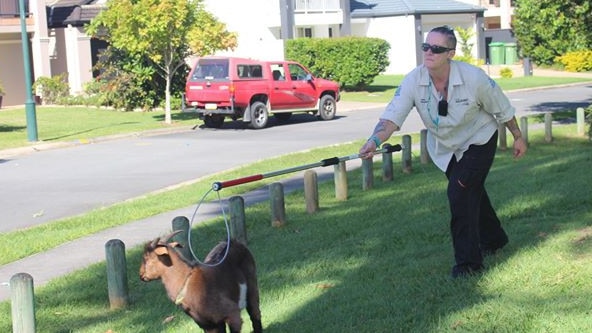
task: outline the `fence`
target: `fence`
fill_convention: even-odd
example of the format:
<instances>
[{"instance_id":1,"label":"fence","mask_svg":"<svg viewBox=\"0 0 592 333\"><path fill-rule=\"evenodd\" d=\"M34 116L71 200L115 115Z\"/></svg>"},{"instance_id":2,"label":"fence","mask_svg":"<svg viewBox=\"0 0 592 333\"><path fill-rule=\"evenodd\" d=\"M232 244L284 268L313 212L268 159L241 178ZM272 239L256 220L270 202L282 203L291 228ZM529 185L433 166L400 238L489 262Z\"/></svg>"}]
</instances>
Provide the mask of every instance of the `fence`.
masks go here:
<instances>
[{"instance_id":1,"label":"fence","mask_svg":"<svg viewBox=\"0 0 592 333\"><path fill-rule=\"evenodd\" d=\"M35 310L33 284L33 277L26 273L19 273L10 278L13 333L35 333ZM121 240L111 239L105 245L109 301L111 309L126 307L129 302L126 267L125 246ZM247 245L248 239L247 235L244 199L239 196L234 196L229 199L229 229L230 236ZM280 226L286 224L286 216L284 204L284 189L280 182L270 184L269 189L271 220L271 226ZM313 214L319 209L319 203L317 175L314 170L306 170L303 177L306 208L307 212ZM347 180L346 163L352 156L338 160L333 159L335 192L336 200L347 200ZM180 216L172 220L172 229L183 231L175 236L174 241L178 242L183 245L181 254L191 260L192 255L186 243L190 229L190 222L186 217ZM410 135L403 135L402 140L402 146L401 169L403 173L412 173L412 151L413 147ZM374 180L373 159L362 160L362 189L367 190L372 189ZM382 181L393 181L393 164L392 153L397 150L387 149L382 154ZM421 130L420 135L420 163L425 164L430 161L425 143L427 134L426 130ZM544 117L545 137L545 142L549 143L553 141L552 132L552 113L546 113ZM584 108L577 108L577 133L581 136L585 135ZM507 149L506 130L504 126L500 126L498 148L502 150ZM520 121L523 136L528 144L528 125L527 118L521 116ZM264 175L258 175L255 180L279 174L281 174L277 172ZM307 166L326 166L324 161ZM300 171L305 169L297 168L286 169L289 171Z\"/></svg>"}]
</instances>

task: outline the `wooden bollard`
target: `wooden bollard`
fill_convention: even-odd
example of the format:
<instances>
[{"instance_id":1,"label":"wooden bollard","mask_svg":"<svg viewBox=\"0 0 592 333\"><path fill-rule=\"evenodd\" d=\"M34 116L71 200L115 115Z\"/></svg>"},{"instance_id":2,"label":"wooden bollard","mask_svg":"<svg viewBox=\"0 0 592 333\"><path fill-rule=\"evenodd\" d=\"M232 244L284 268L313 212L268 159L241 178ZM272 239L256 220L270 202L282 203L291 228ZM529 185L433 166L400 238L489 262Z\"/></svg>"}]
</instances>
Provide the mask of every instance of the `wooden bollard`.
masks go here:
<instances>
[{"instance_id":1,"label":"wooden bollard","mask_svg":"<svg viewBox=\"0 0 592 333\"><path fill-rule=\"evenodd\" d=\"M524 117L524 116L520 118L520 127L522 135L527 145L529 143L528 136L528 121L527 117Z\"/></svg>"},{"instance_id":2,"label":"wooden bollard","mask_svg":"<svg viewBox=\"0 0 592 333\"><path fill-rule=\"evenodd\" d=\"M105 245L106 258L108 293L111 309L116 309L126 307L129 299L128 294L127 267L125 252L125 245L120 239L110 239Z\"/></svg>"},{"instance_id":3,"label":"wooden bollard","mask_svg":"<svg viewBox=\"0 0 592 333\"><path fill-rule=\"evenodd\" d=\"M409 135L403 135L402 140L402 146L404 147L402 151L402 169L404 173L411 173L412 171L412 153L411 149L412 149L411 143L412 145L411 136Z\"/></svg>"},{"instance_id":4,"label":"wooden bollard","mask_svg":"<svg viewBox=\"0 0 592 333\"><path fill-rule=\"evenodd\" d=\"M10 281L11 295L11 309L13 333L35 333L36 329L35 314L33 277L27 273L18 273L11 277Z\"/></svg>"},{"instance_id":5,"label":"wooden bollard","mask_svg":"<svg viewBox=\"0 0 592 333\"><path fill-rule=\"evenodd\" d=\"M304 191L306 206L306 211L309 213L314 213L318 211L319 207L318 181L317 173L313 170L307 170L304 174Z\"/></svg>"},{"instance_id":6,"label":"wooden bollard","mask_svg":"<svg viewBox=\"0 0 592 333\"><path fill-rule=\"evenodd\" d=\"M229 199L230 221L229 225L231 237L237 240L243 244L248 245L246 225L245 210L244 201L243 197L239 196L233 196Z\"/></svg>"},{"instance_id":7,"label":"wooden bollard","mask_svg":"<svg viewBox=\"0 0 592 333\"><path fill-rule=\"evenodd\" d=\"M365 190L371 189L373 186L373 159L363 159L362 162L362 189Z\"/></svg>"},{"instance_id":8,"label":"wooden bollard","mask_svg":"<svg viewBox=\"0 0 592 333\"><path fill-rule=\"evenodd\" d=\"M498 136L499 145L499 149L502 150L506 150L507 148L507 134L506 127L505 123L503 124L499 124L498 127L498 132L499 138Z\"/></svg>"},{"instance_id":9,"label":"wooden bollard","mask_svg":"<svg viewBox=\"0 0 592 333\"><path fill-rule=\"evenodd\" d=\"M336 200L346 201L348 197L348 187L347 176L346 165L345 161L340 161L338 164L334 165L334 173L335 195Z\"/></svg>"},{"instance_id":10,"label":"wooden bollard","mask_svg":"<svg viewBox=\"0 0 592 333\"><path fill-rule=\"evenodd\" d=\"M427 130L423 128L420 132L420 163L423 164L427 164L430 162L430 158L429 154L427 150Z\"/></svg>"},{"instance_id":11,"label":"wooden bollard","mask_svg":"<svg viewBox=\"0 0 592 333\"><path fill-rule=\"evenodd\" d=\"M549 143L552 142L552 114L550 113L545 113L544 117L545 123L545 142Z\"/></svg>"},{"instance_id":12,"label":"wooden bollard","mask_svg":"<svg viewBox=\"0 0 592 333\"><path fill-rule=\"evenodd\" d=\"M271 215L271 223L273 227L280 227L285 225L286 221L285 212L284 193L282 184L278 182L271 184L269 188L270 195Z\"/></svg>"},{"instance_id":13,"label":"wooden bollard","mask_svg":"<svg viewBox=\"0 0 592 333\"><path fill-rule=\"evenodd\" d=\"M383 181L392 181L394 177L393 168L393 163L392 152L384 152L386 153L382 153L382 177ZM391 145L387 143L382 146L385 147L390 147Z\"/></svg>"},{"instance_id":14,"label":"wooden bollard","mask_svg":"<svg viewBox=\"0 0 592 333\"><path fill-rule=\"evenodd\" d=\"M585 135L585 113L584 108L580 107L579 106L576 110L577 130L577 134L581 136Z\"/></svg>"},{"instance_id":15,"label":"wooden bollard","mask_svg":"<svg viewBox=\"0 0 592 333\"><path fill-rule=\"evenodd\" d=\"M176 216L172 221L172 231L181 231L171 239L175 242L179 243L181 246L180 248L176 248L179 253L186 259L190 261L194 260L193 256L191 252L190 244L188 244L190 228L190 224L188 219L184 216Z\"/></svg>"}]
</instances>

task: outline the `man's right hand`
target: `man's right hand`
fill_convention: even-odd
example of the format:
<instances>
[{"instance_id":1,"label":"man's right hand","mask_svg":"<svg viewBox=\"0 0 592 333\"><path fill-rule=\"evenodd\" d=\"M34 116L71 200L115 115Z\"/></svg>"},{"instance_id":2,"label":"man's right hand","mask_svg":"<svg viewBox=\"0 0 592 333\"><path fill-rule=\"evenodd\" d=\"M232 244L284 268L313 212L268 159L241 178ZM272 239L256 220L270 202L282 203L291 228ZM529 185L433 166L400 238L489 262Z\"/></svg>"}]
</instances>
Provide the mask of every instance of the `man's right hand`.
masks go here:
<instances>
[{"instance_id":1,"label":"man's right hand","mask_svg":"<svg viewBox=\"0 0 592 333\"><path fill-rule=\"evenodd\" d=\"M365 159L371 159L373 156L374 151L378 148L372 140L368 140L360 149L359 152L360 158Z\"/></svg>"}]
</instances>

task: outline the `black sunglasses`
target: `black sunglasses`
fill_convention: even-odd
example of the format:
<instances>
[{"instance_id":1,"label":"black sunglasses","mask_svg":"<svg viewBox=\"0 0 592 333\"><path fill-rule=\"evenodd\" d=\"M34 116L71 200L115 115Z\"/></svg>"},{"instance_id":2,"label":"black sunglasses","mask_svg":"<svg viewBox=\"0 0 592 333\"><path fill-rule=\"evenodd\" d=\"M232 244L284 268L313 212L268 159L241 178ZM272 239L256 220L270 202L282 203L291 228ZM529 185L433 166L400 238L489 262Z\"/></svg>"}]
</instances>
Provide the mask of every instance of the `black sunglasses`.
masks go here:
<instances>
[{"instance_id":1,"label":"black sunglasses","mask_svg":"<svg viewBox=\"0 0 592 333\"><path fill-rule=\"evenodd\" d=\"M435 54L440 54L445 52L454 50L454 49L436 45L431 45L427 43L422 43L422 45L421 47L424 52L426 52L429 50L430 50Z\"/></svg>"},{"instance_id":2,"label":"black sunglasses","mask_svg":"<svg viewBox=\"0 0 592 333\"><path fill-rule=\"evenodd\" d=\"M448 102L445 100L443 99L439 101L438 106L438 115L441 116L447 116L448 112Z\"/></svg>"}]
</instances>

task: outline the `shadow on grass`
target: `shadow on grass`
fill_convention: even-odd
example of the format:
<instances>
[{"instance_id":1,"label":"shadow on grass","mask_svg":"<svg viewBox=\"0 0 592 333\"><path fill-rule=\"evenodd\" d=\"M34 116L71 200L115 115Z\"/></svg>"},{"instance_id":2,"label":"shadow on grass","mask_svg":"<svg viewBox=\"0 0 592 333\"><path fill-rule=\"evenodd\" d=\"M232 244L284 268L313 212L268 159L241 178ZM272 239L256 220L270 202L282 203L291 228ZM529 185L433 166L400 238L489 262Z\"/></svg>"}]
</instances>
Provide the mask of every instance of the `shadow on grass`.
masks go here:
<instances>
[{"instance_id":1,"label":"shadow on grass","mask_svg":"<svg viewBox=\"0 0 592 333\"><path fill-rule=\"evenodd\" d=\"M354 92L358 92L379 93L383 93L387 91L396 89L399 86L395 85L371 85L362 89L356 88L357 87L347 86L343 87L343 91L352 93Z\"/></svg>"},{"instance_id":2,"label":"shadow on grass","mask_svg":"<svg viewBox=\"0 0 592 333\"><path fill-rule=\"evenodd\" d=\"M375 163L375 186L368 192L361 190L362 176L358 170L348 174L349 196L347 202L333 199L333 183L320 184L321 211L311 215L301 211L302 192L286 194L287 225L278 229L270 227L269 203L247 207L246 220L250 246L257 261L265 332L454 332L471 323L471 318L449 324L447 319L460 312L477 307L502 296L485 293L482 284L489 274L460 281L447 278L453 261L448 225L448 210L445 194L445 176L433 166L418 167L411 175L396 174L393 183L379 180L380 164ZM533 138L529 155L519 162L514 162L510 151L499 152L487 182L488 191L510 237L510 244L498 255L485 261L490 268L502 267L523 249L535 247L552 235L567 229L583 232L581 239L588 240L591 199L589 187L592 182L590 172L581 172L581 166L591 164L590 144L582 141L562 139L550 145ZM169 301L160 282L143 283L139 281L137 272L140 260L140 249L136 248L127 251L131 306L125 310L108 311L105 265L99 264L72 275L58 284L51 284L38 291L39 311L37 317L39 332L104 332L110 329L115 332L200 331L191 320ZM532 317L543 306L549 313L555 309L586 314L589 305L579 303L564 293L553 293L544 297L526 292L511 296L504 306ZM192 233L193 247L200 258L225 234L223 222L219 219L199 225ZM515 331L516 320L497 321L497 331ZM592 292L580 289L583 300L592 297ZM243 331L250 331L250 322L246 319L244 325ZM10 331L6 325L0 325L0 331ZM4 303L1 312L9 311ZM574 242L575 250L582 251ZM176 317L166 324L171 315Z\"/></svg>"},{"instance_id":3,"label":"shadow on grass","mask_svg":"<svg viewBox=\"0 0 592 333\"><path fill-rule=\"evenodd\" d=\"M22 131L26 130L26 126L16 126L0 124L0 133L5 132L9 132Z\"/></svg>"}]
</instances>

